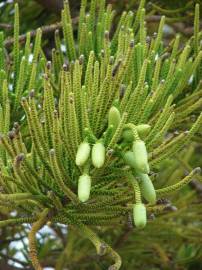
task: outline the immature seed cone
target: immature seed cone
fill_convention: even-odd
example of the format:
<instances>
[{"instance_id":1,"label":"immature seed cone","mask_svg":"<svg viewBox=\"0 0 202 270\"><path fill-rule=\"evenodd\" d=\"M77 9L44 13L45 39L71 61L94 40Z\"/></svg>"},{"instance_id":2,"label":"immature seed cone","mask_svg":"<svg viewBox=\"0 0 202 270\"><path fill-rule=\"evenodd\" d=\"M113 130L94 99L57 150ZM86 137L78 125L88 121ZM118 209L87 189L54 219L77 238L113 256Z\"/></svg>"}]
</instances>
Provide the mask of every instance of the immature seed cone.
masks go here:
<instances>
[{"instance_id":1,"label":"immature seed cone","mask_svg":"<svg viewBox=\"0 0 202 270\"><path fill-rule=\"evenodd\" d=\"M135 160L134 153L132 151L128 151L123 154L123 159L126 164L135 169L135 163L136 165Z\"/></svg>"},{"instance_id":2,"label":"immature seed cone","mask_svg":"<svg viewBox=\"0 0 202 270\"><path fill-rule=\"evenodd\" d=\"M91 179L89 175L88 174L84 174L80 176L78 182L78 197L81 202L85 202L89 199L90 195L91 185Z\"/></svg>"},{"instance_id":3,"label":"immature seed cone","mask_svg":"<svg viewBox=\"0 0 202 270\"><path fill-rule=\"evenodd\" d=\"M147 174L149 173L149 169L148 158L146 147L144 141L140 140L135 140L133 144L133 148L135 164L135 168L137 171L138 172L142 173Z\"/></svg>"},{"instance_id":4,"label":"immature seed cone","mask_svg":"<svg viewBox=\"0 0 202 270\"><path fill-rule=\"evenodd\" d=\"M138 228L142 228L145 227L147 220L146 209L145 205L141 203L138 203L133 205L133 214L135 226Z\"/></svg>"},{"instance_id":5,"label":"immature seed cone","mask_svg":"<svg viewBox=\"0 0 202 270\"><path fill-rule=\"evenodd\" d=\"M109 111L108 120L108 126L113 125L113 126L115 130L118 126L121 120L121 116L119 110L114 106L112 106Z\"/></svg>"},{"instance_id":6,"label":"immature seed cone","mask_svg":"<svg viewBox=\"0 0 202 270\"><path fill-rule=\"evenodd\" d=\"M81 166L85 164L89 157L90 153L90 147L89 143L85 142L82 142L79 146L77 151L76 158L76 164L77 166Z\"/></svg>"},{"instance_id":7,"label":"immature seed cone","mask_svg":"<svg viewBox=\"0 0 202 270\"><path fill-rule=\"evenodd\" d=\"M141 125L137 125L136 127L138 134L142 140L143 139L148 135L148 134L151 129L151 126L147 124L139 124Z\"/></svg>"},{"instance_id":8,"label":"immature seed cone","mask_svg":"<svg viewBox=\"0 0 202 270\"><path fill-rule=\"evenodd\" d=\"M143 139L147 136L151 128L151 126L147 124L141 124L136 126L136 129L140 138ZM132 142L134 141L134 137L133 132L131 129L125 129L122 134L122 138L127 142Z\"/></svg>"},{"instance_id":9,"label":"immature seed cone","mask_svg":"<svg viewBox=\"0 0 202 270\"><path fill-rule=\"evenodd\" d=\"M95 144L92 149L92 162L94 166L94 167L99 168L100 168L104 165L105 159L105 149L104 145L100 142L99 142Z\"/></svg>"},{"instance_id":10,"label":"immature seed cone","mask_svg":"<svg viewBox=\"0 0 202 270\"><path fill-rule=\"evenodd\" d=\"M140 182L139 184L142 196L143 196L145 200L146 199L149 203L154 204L156 203L156 192L154 188L153 184L150 178L147 174L138 174L139 179L140 177Z\"/></svg>"},{"instance_id":11,"label":"immature seed cone","mask_svg":"<svg viewBox=\"0 0 202 270\"><path fill-rule=\"evenodd\" d=\"M131 129L125 129L122 134L122 138L127 142L133 142L134 141L134 137L133 133Z\"/></svg>"}]
</instances>

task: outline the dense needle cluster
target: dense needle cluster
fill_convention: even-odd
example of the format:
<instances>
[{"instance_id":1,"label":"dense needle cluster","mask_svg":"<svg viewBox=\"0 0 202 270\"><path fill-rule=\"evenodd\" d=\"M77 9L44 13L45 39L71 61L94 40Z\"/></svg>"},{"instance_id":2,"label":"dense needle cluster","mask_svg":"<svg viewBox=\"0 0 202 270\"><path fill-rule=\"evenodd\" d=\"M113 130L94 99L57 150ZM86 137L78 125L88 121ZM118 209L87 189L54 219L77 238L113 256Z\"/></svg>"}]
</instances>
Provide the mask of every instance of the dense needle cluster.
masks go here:
<instances>
[{"instance_id":1,"label":"dense needle cluster","mask_svg":"<svg viewBox=\"0 0 202 270\"><path fill-rule=\"evenodd\" d=\"M19 29L18 6L15 7L14 49L11 53L13 60L9 67L5 63L4 37L0 34L0 78L2 89L0 96L0 129L1 133L0 158L0 183L1 187L0 204L11 211L17 210L17 217L0 222L0 226L5 226L10 224L33 223L29 236L30 258L35 269L42 269L37 256L35 233L48 222L66 224L75 228L93 243L99 255L108 254L115 262L109 269L119 269L121 265L121 257L93 231L92 226L105 226L110 224L121 226L127 219L129 213L133 214L134 224L141 228L146 225L148 213L155 209L156 200L172 192L177 191L190 182L201 169L195 168L184 178L175 184L157 189L153 183L153 171L159 170L159 164L179 152L190 142L202 123L202 115L200 111L202 104L202 92L200 80L202 55L200 42L201 34L198 29L199 21L199 6L196 4L195 27L195 35L181 48L179 35L168 47L164 46L162 39L165 17L161 18L157 35L148 38L145 22L144 1L141 1L137 12L123 12L116 29L112 31L114 12L109 5L106 9L104 1L91 0L89 13L86 10L86 0L81 2L77 39L74 35L68 4L66 1L62 13L63 40L57 30L55 34L55 47L52 51L52 63L47 61L41 47L41 30L38 29L33 51L28 32L25 47L21 49L19 43ZM183 125L193 112L198 117L188 131L183 129ZM177 127L181 132L174 132Z\"/></svg>"}]
</instances>

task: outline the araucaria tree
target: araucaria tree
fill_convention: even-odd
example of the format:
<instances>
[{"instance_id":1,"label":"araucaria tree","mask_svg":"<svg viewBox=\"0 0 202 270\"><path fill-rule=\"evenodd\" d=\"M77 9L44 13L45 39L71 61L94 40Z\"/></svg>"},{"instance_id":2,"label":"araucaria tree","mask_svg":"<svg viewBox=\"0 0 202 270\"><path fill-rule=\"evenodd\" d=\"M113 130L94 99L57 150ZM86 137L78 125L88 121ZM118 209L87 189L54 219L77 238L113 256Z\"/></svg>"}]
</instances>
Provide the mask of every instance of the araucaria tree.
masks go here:
<instances>
[{"instance_id":1,"label":"araucaria tree","mask_svg":"<svg viewBox=\"0 0 202 270\"><path fill-rule=\"evenodd\" d=\"M62 38L58 29L55 33L55 42L56 48L52 50L52 62L47 61L41 46L42 31L38 29L33 51L30 45L30 32L26 37L25 47L19 45L19 24L18 5L15 6L14 43L13 50L8 57L13 59L12 63L6 65L7 53L4 47L4 36L0 33L0 130L1 134L0 157L0 205L10 212L16 211L16 216L0 222L0 227L16 224L29 223L33 225L29 233L29 253L34 269L43 269L37 256L36 233L46 224L56 224L60 223L68 225L68 230L76 230L92 242L100 256L106 255L114 262L108 269L113 270L120 269L122 263L121 258L111 246L99 236L99 231L105 226L123 226L129 215L133 216L134 226L141 229L147 225L147 216L155 211L160 212L164 207L160 204L156 204L157 200L172 192L177 192L192 180L194 175L200 173L200 168L195 168L184 178L171 185L155 188L154 173L161 170L161 163L167 159L173 159L182 149L190 144L202 123L202 92L200 80L202 55L201 48L201 34L199 30L199 5L195 9L194 36L181 48L179 34L167 47L162 40L165 19L163 15L159 24L158 32L151 37L147 36L147 27L145 21L144 0L140 2L139 9L135 12L123 12L115 29L112 26L115 13L111 6L105 7L105 1L91 0L90 11L86 10L86 0L82 0L79 18L78 31L74 32L67 0L62 11ZM197 116L195 122L190 126L189 117L193 113ZM63 269L62 263L58 262L55 269Z\"/></svg>"}]
</instances>

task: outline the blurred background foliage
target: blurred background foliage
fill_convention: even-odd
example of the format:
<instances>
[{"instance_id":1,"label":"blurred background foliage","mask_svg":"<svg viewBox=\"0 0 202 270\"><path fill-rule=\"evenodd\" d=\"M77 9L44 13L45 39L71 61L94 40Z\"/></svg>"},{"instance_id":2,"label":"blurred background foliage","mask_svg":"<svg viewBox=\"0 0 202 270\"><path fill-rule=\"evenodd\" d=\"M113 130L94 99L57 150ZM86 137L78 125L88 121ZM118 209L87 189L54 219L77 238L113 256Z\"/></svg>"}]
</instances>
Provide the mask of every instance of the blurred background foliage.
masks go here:
<instances>
[{"instance_id":1,"label":"blurred background foliage","mask_svg":"<svg viewBox=\"0 0 202 270\"><path fill-rule=\"evenodd\" d=\"M149 226L142 230L131 228L131 216L128 217L128 223L117 229L110 227L100 228L100 234L123 258L123 269L148 269L148 264L150 270L166 269L181 270L202 270L202 186L199 182L200 175L187 188L182 189L183 197L179 193L164 202L165 208L163 213L155 221L155 213L150 216ZM46 228L38 234L39 257L44 267L49 266L54 266L58 256L64 257L64 269L86 270L91 269L107 269L107 262L96 255L94 248L89 242L79 236L73 231L67 235L67 227L55 227L49 223ZM58 0L22 0L14 1L10 0L4 1L0 0L0 31L4 31L9 38L13 33L13 17L14 7L13 2L19 2L21 20L20 27L21 34L34 30L41 26L54 24L60 21L60 11L62 7L62 1ZM187 1L183 0L151 0L146 2L148 28L150 33L155 32L161 15L166 15L167 23L164 32L166 38L165 42L169 43L178 31L185 39L193 34L194 5L199 2L202 8L202 0ZM12 227L0 229L0 270L33 269L28 258L27 241L28 227L16 225ZM160 174L156 175L156 181L159 187L165 185L163 179L167 179L169 184L174 183L194 167L201 166L202 160L202 127L200 132L195 135L195 143L176 157L177 161L168 161L164 163ZM117 11L117 17L125 9L136 10L139 0L107 1L112 4ZM73 18L78 16L80 1L70 0ZM50 47L54 46L54 36L52 31L44 43L47 54ZM0 209L0 220L8 214L4 210Z\"/></svg>"},{"instance_id":2,"label":"blurred background foliage","mask_svg":"<svg viewBox=\"0 0 202 270\"><path fill-rule=\"evenodd\" d=\"M22 0L0 0L0 14L1 20L0 25L0 29L6 31L8 34L12 32L13 8L13 2L19 3L21 18L23 18L21 21L21 32L23 33L29 30L32 30L43 25L47 25L56 22L60 20L60 12L63 6L62 0L28 0L30 1ZM178 31L180 30L182 34L190 36L193 32L193 27L194 7L196 3L202 4L202 0L192 0L188 1L184 0L174 0L170 1L160 0L147 1L145 6L147 11L147 20L150 24L149 28L152 33L156 26L159 21L161 15L166 15L167 19L167 23L172 26L172 27L167 30L170 34L174 35L176 30ZM108 0L107 2L113 5L113 7L117 12L117 16L124 10L130 10L134 11L137 10L139 0L125 0L121 1L117 0ZM69 1L73 17L78 16L80 4L80 1L70 0Z\"/></svg>"},{"instance_id":3,"label":"blurred background foliage","mask_svg":"<svg viewBox=\"0 0 202 270\"><path fill-rule=\"evenodd\" d=\"M157 31L159 22L162 15L166 15L166 23L164 31L164 41L168 44L171 39L175 37L176 33L180 32L182 36L181 43L185 42L186 38L192 36L193 34L194 7L196 3L200 3L200 9L202 5L202 0L188 0L190 1L180 0L165 1L163 0L154 0L150 1L146 0L145 6L147 15L146 17L148 28L148 34L151 34ZM63 4L63 0L28 0L30 1L22 0L2 0L0 3L0 31L4 31L7 36L12 36L13 27L12 27L14 8L13 3L18 3L20 8L20 15L21 19L20 24L20 33L23 34L28 31L35 30L39 27L58 24L56 23L60 21L60 15ZM116 11L117 19L123 10L131 10L135 12L138 6L139 0L125 0L121 1L117 0L108 0L107 2L113 6ZM68 0L71 8L71 13L75 23L75 30L76 30L80 5L80 1ZM47 31L48 42L44 40L46 56L52 55L49 49L54 47L53 31Z\"/></svg>"}]
</instances>

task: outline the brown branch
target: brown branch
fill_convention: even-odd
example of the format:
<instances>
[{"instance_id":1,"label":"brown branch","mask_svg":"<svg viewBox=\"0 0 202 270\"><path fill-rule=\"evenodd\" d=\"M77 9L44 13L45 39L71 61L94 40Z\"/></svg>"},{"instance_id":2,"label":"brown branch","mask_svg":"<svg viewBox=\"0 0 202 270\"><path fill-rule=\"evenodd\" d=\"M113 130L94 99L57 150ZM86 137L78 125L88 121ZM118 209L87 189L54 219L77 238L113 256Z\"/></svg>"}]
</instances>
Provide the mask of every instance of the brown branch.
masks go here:
<instances>
[{"instance_id":1,"label":"brown branch","mask_svg":"<svg viewBox=\"0 0 202 270\"><path fill-rule=\"evenodd\" d=\"M162 16L158 15L152 15L148 16L145 18L147 22L159 22L160 21Z\"/></svg>"},{"instance_id":2,"label":"brown branch","mask_svg":"<svg viewBox=\"0 0 202 270\"><path fill-rule=\"evenodd\" d=\"M49 209L45 208L47 209L44 209L39 218L36 222L34 222L30 231L28 235L29 245L29 256L31 261L34 268L35 269L39 270L43 270L43 269L40 263L37 252L37 245L36 234L46 223L48 219L48 217Z\"/></svg>"},{"instance_id":3,"label":"brown branch","mask_svg":"<svg viewBox=\"0 0 202 270\"><path fill-rule=\"evenodd\" d=\"M202 185L199 181L195 180L193 180L188 184L194 189L195 189L199 196L200 197L202 197Z\"/></svg>"},{"instance_id":4,"label":"brown branch","mask_svg":"<svg viewBox=\"0 0 202 270\"><path fill-rule=\"evenodd\" d=\"M131 232L132 230L133 232L133 224L131 215L128 215L128 217L127 221L125 225L125 227L122 232L119 236L117 240L116 241L113 246L115 247L113 248L117 248L116 249L121 247L127 240Z\"/></svg>"},{"instance_id":5,"label":"brown branch","mask_svg":"<svg viewBox=\"0 0 202 270\"><path fill-rule=\"evenodd\" d=\"M62 26L60 22L58 23L53 24L46 26L42 26L41 28L43 36L44 35L46 35L53 32L57 29L61 29ZM7 49L8 48L14 43L14 38L9 38L5 40L4 45ZM26 34L23 34L19 36L19 42L21 43L25 43L26 39ZM38 31L34 30L30 32L31 37L35 37L36 36L36 32Z\"/></svg>"},{"instance_id":6,"label":"brown branch","mask_svg":"<svg viewBox=\"0 0 202 270\"><path fill-rule=\"evenodd\" d=\"M39 4L43 6L50 11L54 12L55 13L60 13L60 12L63 7L63 0L36 0Z\"/></svg>"},{"instance_id":7,"label":"brown branch","mask_svg":"<svg viewBox=\"0 0 202 270\"><path fill-rule=\"evenodd\" d=\"M61 11L63 7L63 0L35 0L48 11L54 12L52 13L60 14ZM69 0L70 10L71 8L71 13L75 15L79 15L78 14L80 7L80 1L70 0Z\"/></svg>"},{"instance_id":8,"label":"brown branch","mask_svg":"<svg viewBox=\"0 0 202 270\"><path fill-rule=\"evenodd\" d=\"M41 27L42 33L42 35L47 35L51 33L55 32L55 30L59 29L59 31L62 27L62 23L61 22L57 22L55 23L50 25L44 26ZM14 39L12 37L5 39L4 45L7 49L8 48L12 46L14 42ZM19 42L22 44L26 42L26 34L23 34L19 36ZM30 32L31 38L32 38L36 36L37 30L33 30ZM78 23L78 17L74 17L76 18L72 18L72 24L75 25Z\"/></svg>"},{"instance_id":9,"label":"brown branch","mask_svg":"<svg viewBox=\"0 0 202 270\"><path fill-rule=\"evenodd\" d=\"M10 24L4 23L0 23L0 28L7 29L8 30L12 29L12 25Z\"/></svg>"},{"instance_id":10,"label":"brown branch","mask_svg":"<svg viewBox=\"0 0 202 270\"><path fill-rule=\"evenodd\" d=\"M132 230L129 228L127 228L119 237L114 246L115 249L116 247L116 249L121 247L127 240Z\"/></svg>"}]
</instances>

